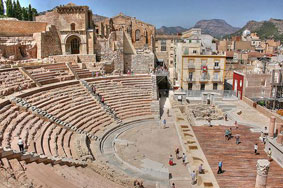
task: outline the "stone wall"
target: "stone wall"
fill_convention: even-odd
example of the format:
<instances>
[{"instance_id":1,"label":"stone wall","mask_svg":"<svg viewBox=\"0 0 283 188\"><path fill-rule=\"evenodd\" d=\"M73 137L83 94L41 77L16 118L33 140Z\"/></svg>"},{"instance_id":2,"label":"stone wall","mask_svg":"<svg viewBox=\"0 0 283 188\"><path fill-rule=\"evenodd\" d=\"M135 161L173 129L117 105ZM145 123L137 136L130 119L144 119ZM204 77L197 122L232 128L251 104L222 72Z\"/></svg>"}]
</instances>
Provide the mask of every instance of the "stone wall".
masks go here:
<instances>
[{"instance_id":1,"label":"stone wall","mask_svg":"<svg viewBox=\"0 0 283 188\"><path fill-rule=\"evenodd\" d=\"M55 55L61 55L62 53L61 45L59 36L57 32L57 30L55 26L49 26L47 30L47 31L39 33L35 33L33 36L37 44L37 58L43 58Z\"/></svg>"},{"instance_id":2,"label":"stone wall","mask_svg":"<svg viewBox=\"0 0 283 188\"><path fill-rule=\"evenodd\" d=\"M134 73L149 73L149 71L154 69L154 54L152 53L147 53L149 54L144 53L143 54L139 54L133 55L132 56L131 68Z\"/></svg>"},{"instance_id":3,"label":"stone wall","mask_svg":"<svg viewBox=\"0 0 283 188\"><path fill-rule=\"evenodd\" d=\"M283 121L282 117L278 114L277 114L262 106L255 104L255 102L248 98L244 96L243 96L242 100L247 104L252 107L253 107L259 112L266 116L266 117L271 118L273 115L276 119L276 122L279 123L283 123Z\"/></svg>"},{"instance_id":4,"label":"stone wall","mask_svg":"<svg viewBox=\"0 0 283 188\"><path fill-rule=\"evenodd\" d=\"M35 33L46 31L46 28L48 24L45 22L24 21L10 20L0 20L0 36L7 36L11 37L24 36L32 36L34 32Z\"/></svg>"},{"instance_id":5,"label":"stone wall","mask_svg":"<svg viewBox=\"0 0 283 188\"><path fill-rule=\"evenodd\" d=\"M52 57L56 63L68 63L66 62L75 63L95 63L96 61L96 56L94 55L84 55L74 54L72 55L64 55L52 56Z\"/></svg>"},{"instance_id":6,"label":"stone wall","mask_svg":"<svg viewBox=\"0 0 283 188\"><path fill-rule=\"evenodd\" d=\"M20 60L24 58L28 59L31 58L37 58L37 56L36 51L37 51L36 47L36 43L35 43L33 38L29 36L25 37L0 37L0 58L1 62L10 61L15 61Z\"/></svg>"}]
</instances>

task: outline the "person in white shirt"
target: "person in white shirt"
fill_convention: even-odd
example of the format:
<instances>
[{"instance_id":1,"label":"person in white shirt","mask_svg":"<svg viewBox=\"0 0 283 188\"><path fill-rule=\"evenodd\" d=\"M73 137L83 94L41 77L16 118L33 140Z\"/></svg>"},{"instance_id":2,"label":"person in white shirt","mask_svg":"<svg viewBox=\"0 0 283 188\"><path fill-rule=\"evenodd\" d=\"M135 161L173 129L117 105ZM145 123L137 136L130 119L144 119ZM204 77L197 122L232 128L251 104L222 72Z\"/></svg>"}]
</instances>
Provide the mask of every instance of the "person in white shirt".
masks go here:
<instances>
[{"instance_id":1,"label":"person in white shirt","mask_svg":"<svg viewBox=\"0 0 283 188\"><path fill-rule=\"evenodd\" d=\"M20 138L19 137L18 144L19 148L21 152L24 152L24 144L22 139Z\"/></svg>"},{"instance_id":2,"label":"person in white shirt","mask_svg":"<svg viewBox=\"0 0 283 188\"><path fill-rule=\"evenodd\" d=\"M254 146L254 151L256 156L258 149L258 147L257 142Z\"/></svg>"}]
</instances>

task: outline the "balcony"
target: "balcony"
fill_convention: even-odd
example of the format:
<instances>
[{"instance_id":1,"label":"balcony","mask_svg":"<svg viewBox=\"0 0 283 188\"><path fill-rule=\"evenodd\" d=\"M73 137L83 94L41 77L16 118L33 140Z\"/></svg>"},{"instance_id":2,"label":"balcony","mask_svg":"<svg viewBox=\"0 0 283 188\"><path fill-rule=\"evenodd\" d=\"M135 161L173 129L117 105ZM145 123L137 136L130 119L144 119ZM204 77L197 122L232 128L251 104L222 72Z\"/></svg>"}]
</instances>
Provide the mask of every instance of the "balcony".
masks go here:
<instances>
[{"instance_id":1,"label":"balcony","mask_svg":"<svg viewBox=\"0 0 283 188\"><path fill-rule=\"evenodd\" d=\"M195 80L196 79L192 77L188 77L187 80L187 82L194 82Z\"/></svg>"},{"instance_id":2,"label":"balcony","mask_svg":"<svg viewBox=\"0 0 283 188\"><path fill-rule=\"evenodd\" d=\"M207 76L203 76L199 78L201 79L198 81L203 82L208 82L209 80Z\"/></svg>"},{"instance_id":3,"label":"balcony","mask_svg":"<svg viewBox=\"0 0 283 188\"><path fill-rule=\"evenodd\" d=\"M193 64L189 64L188 67L188 69L195 69L195 65Z\"/></svg>"},{"instance_id":4,"label":"balcony","mask_svg":"<svg viewBox=\"0 0 283 188\"><path fill-rule=\"evenodd\" d=\"M219 77L213 77L212 80L212 82L222 82L222 79Z\"/></svg>"},{"instance_id":5,"label":"balcony","mask_svg":"<svg viewBox=\"0 0 283 188\"><path fill-rule=\"evenodd\" d=\"M214 66L213 70L214 68L214 71L220 71L220 67L218 66Z\"/></svg>"}]
</instances>

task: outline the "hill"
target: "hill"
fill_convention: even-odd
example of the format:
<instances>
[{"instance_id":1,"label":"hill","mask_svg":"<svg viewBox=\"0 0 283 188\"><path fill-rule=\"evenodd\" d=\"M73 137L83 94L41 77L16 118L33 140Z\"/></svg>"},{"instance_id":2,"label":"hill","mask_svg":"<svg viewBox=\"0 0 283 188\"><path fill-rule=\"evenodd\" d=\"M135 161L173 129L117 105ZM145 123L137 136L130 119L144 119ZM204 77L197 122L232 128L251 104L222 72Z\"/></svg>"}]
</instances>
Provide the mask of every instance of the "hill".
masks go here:
<instances>
[{"instance_id":1,"label":"hill","mask_svg":"<svg viewBox=\"0 0 283 188\"><path fill-rule=\"evenodd\" d=\"M196 23L194 27L196 28L200 28L202 29L202 33L207 34L209 34L217 38L220 38L227 35L234 33L241 28L234 27L229 24L224 20L220 19L212 19L210 20L201 20Z\"/></svg>"},{"instance_id":2,"label":"hill","mask_svg":"<svg viewBox=\"0 0 283 188\"><path fill-rule=\"evenodd\" d=\"M283 20L281 19L271 19L267 21L259 21L261 22L253 21L249 21L243 28L236 32L231 35L228 35L228 37L241 35L243 31L247 29L251 31L252 32L256 32L260 38L261 39L270 39L281 40L279 41L283 42Z\"/></svg>"},{"instance_id":3,"label":"hill","mask_svg":"<svg viewBox=\"0 0 283 188\"><path fill-rule=\"evenodd\" d=\"M175 35L183 32L187 30L187 29L180 26L173 27L169 27L163 26L161 28L157 29L157 34L164 35Z\"/></svg>"}]
</instances>

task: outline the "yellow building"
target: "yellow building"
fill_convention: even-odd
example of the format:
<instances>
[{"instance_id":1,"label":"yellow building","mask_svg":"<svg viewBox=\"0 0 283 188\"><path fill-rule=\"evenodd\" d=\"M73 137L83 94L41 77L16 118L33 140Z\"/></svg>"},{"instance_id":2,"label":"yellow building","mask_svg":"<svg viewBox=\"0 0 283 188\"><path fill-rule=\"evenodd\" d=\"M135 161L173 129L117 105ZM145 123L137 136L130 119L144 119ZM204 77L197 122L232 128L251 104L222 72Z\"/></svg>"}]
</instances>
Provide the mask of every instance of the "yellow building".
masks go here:
<instances>
[{"instance_id":1,"label":"yellow building","mask_svg":"<svg viewBox=\"0 0 283 188\"><path fill-rule=\"evenodd\" d=\"M180 84L182 89L187 90L224 90L225 65L226 63L226 55L183 55L182 58L181 75Z\"/></svg>"}]
</instances>

